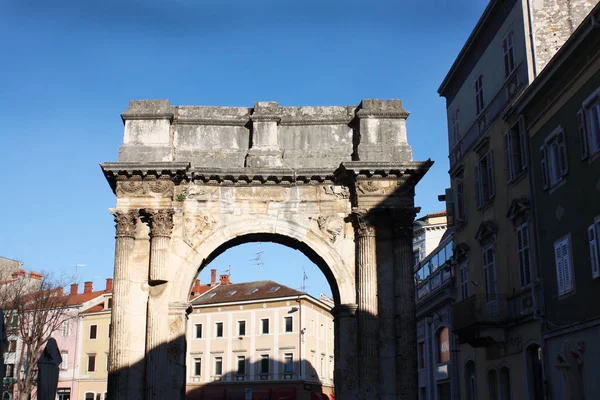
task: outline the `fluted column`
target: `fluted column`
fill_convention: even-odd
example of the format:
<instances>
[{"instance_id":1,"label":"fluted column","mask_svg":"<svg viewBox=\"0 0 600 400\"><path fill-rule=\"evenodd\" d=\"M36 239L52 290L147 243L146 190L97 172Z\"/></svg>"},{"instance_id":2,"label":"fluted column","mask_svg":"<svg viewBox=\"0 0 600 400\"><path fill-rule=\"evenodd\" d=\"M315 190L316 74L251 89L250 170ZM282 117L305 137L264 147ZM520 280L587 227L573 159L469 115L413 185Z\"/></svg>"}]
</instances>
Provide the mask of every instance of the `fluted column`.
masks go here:
<instances>
[{"instance_id":1,"label":"fluted column","mask_svg":"<svg viewBox=\"0 0 600 400\"><path fill-rule=\"evenodd\" d=\"M108 398L115 400L127 398L128 375L129 362L128 355L129 342L127 309L129 302L128 278L131 273L135 230L138 215L137 210L111 210L116 224L115 263L114 271L113 298L109 352L108 379Z\"/></svg>"},{"instance_id":2,"label":"fluted column","mask_svg":"<svg viewBox=\"0 0 600 400\"><path fill-rule=\"evenodd\" d=\"M149 281L149 294L147 314L146 353L146 374L147 400L154 400L165 399L169 382L166 378L169 372L167 355L168 337L168 309L167 300L162 297L167 279L167 268L168 246L173 225L173 210L162 210L146 210L150 228L150 258Z\"/></svg>"},{"instance_id":3,"label":"fluted column","mask_svg":"<svg viewBox=\"0 0 600 400\"><path fill-rule=\"evenodd\" d=\"M375 229L372 222L365 211L353 211L354 219L356 248L357 304L358 325L359 376L360 394L359 399L378 399L378 385L379 381L378 374L379 367L378 352L378 307L377 284L376 246Z\"/></svg>"},{"instance_id":4,"label":"fluted column","mask_svg":"<svg viewBox=\"0 0 600 400\"><path fill-rule=\"evenodd\" d=\"M414 218L419 208L408 208L395 211L394 218L394 227L395 301L397 352L396 358L397 364L397 399L414 399L418 397L417 351L416 332L416 313L414 275L413 266L414 262L412 240Z\"/></svg>"},{"instance_id":5,"label":"fluted column","mask_svg":"<svg viewBox=\"0 0 600 400\"><path fill-rule=\"evenodd\" d=\"M342 304L334 307L332 311L334 318L334 344L337 351L335 351L335 369L334 373L335 391L336 399L341 400L351 400L356 399L358 392L358 368L359 360L357 356L357 319L356 314L357 308L357 304Z\"/></svg>"}]
</instances>

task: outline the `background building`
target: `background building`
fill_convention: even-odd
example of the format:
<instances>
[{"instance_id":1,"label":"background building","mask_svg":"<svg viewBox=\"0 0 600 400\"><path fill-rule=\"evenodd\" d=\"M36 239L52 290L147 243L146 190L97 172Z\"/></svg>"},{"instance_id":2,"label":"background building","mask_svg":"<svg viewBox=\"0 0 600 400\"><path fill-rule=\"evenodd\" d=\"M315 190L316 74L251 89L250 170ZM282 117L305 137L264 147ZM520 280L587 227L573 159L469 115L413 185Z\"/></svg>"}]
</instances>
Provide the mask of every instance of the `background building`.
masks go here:
<instances>
[{"instance_id":1,"label":"background building","mask_svg":"<svg viewBox=\"0 0 600 400\"><path fill-rule=\"evenodd\" d=\"M446 230L447 226L446 211L437 212L429 214L415 220L413 230L413 251L416 264L428 255L433 250L438 246Z\"/></svg>"},{"instance_id":2,"label":"background building","mask_svg":"<svg viewBox=\"0 0 600 400\"><path fill-rule=\"evenodd\" d=\"M513 108L511 117L524 119L530 142L529 149L531 164L530 177L532 181L539 249L539 257L544 287L545 308L543 337L546 360L546 390L550 399L582 399L597 398L600 391L598 377L600 346L598 335L600 324L600 268L599 261L600 209L598 200L600 188L600 8L598 4L590 14L531 85ZM536 351L527 353L527 363L537 375L542 373ZM531 398L541 398L542 386L528 387Z\"/></svg>"},{"instance_id":3,"label":"background building","mask_svg":"<svg viewBox=\"0 0 600 400\"><path fill-rule=\"evenodd\" d=\"M314 393L333 393L333 366L334 348L333 319L330 313L330 306L304 293L271 281L264 281L230 284L228 275L221 275L220 284L194 300L192 304L193 310L188 320L187 399L244 399L245 388L252 389L254 398L283 396L287 399L311 399Z\"/></svg>"},{"instance_id":4,"label":"background building","mask_svg":"<svg viewBox=\"0 0 600 400\"><path fill-rule=\"evenodd\" d=\"M533 389L542 385L542 378L528 367L527 357L532 354L541 355L541 324L539 320L542 309L541 278L534 250L536 245L531 204L530 183L528 178L527 139L522 119L503 119L502 115L523 90L547 65L551 58L589 12L594 2L579 0L568 2L540 2L525 0L491 0L438 90L447 103L449 150L451 186L446 198L453 213L448 219L453 223L457 277L455 286L458 298L452 309L452 327L458 338L461 371L460 394L465 399L541 399Z\"/></svg>"}]
</instances>

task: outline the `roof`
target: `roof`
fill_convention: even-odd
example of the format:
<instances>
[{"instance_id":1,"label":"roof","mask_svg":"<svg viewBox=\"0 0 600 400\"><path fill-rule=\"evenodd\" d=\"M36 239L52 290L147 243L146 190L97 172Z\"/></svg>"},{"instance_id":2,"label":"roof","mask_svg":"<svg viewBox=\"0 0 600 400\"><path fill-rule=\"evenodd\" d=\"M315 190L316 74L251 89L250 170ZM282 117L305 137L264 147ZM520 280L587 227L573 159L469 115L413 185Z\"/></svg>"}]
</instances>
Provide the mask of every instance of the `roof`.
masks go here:
<instances>
[{"instance_id":1,"label":"roof","mask_svg":"<svg viewBox=\"0 0 600 400\"><path fill-rule=\"evenodd\" d=\"M441 211L428 214L423 218L428 218L437 217L446 216L447 212L448 211L445 210Z\"/></svg>"},{"instance_id":2,"label":"roof","mask_svg":"<svg viewBox=\"0 0 600 400\"><path fill-rule=\"evenodd\" d=\"M89 308L83 311L82 313L90 313L103 311L105 310L104 305L103 303L96 305Z\"/></svg>"},{"instance_id":3,"label":"roof","mask_svg":"<svg viewBox=\"0 0 600 400\"><path fill-rule=\"evenodd\" d=\"M98 291L87 293L83 293L71 295L66 295L67 299L67 305L71 306L72 305L79 305L89 301L106 293L103 289L102 291Z\"/></svg>"},{"instance_id":4,"label":"roof","mask_svg":"<svg viewBox=\"0 0 600 400\"><path fill-rule=\"evenodd\" d=\"M212 288L211 284L205 284L207 285L202 285L198 287L193 287L192 289L192 293L194 294L190 294L190 300L192 300L200 295L204 294ZM199 290L194 290L197 289Z\"/></svg>"},{"instance_id":5,"label":"roof","mask_svg":"<svg viewBox=\"0 0 600 400\"><path fill-rule=\"evenodd\" d=\"M215 287L209 292L204 294L192 301L192 305L204 305L220 303L243 301L262 300L294 296L305 295L305 293L270 280L264 280L262 281L247 282L235 284L221 285Z\"/></svg>"}]
</instances>

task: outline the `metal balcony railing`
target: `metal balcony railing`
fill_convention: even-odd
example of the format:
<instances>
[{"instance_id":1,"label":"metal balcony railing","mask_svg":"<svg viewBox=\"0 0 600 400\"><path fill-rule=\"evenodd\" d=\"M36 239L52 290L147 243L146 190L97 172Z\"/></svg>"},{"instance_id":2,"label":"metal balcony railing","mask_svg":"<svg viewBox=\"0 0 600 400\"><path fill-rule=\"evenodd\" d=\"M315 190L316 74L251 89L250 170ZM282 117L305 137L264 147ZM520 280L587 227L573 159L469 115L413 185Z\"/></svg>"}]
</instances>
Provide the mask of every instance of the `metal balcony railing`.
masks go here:
<instances>
[{"instance_id":1,"label":"metal balcony railing","mask_svg":"<svg viewBox=\"0 0 600 400\"><path fill-rule=\"evenodd\" d=\"M506 321L509 316L508 309L507 294L498 294L491 296L484 294L477 294L454 304L453 309L453 328L456 333L464 329L485 325L496 324Z\"/></svg>"},{"instance_id":2,"label":"metal balcony railing","mask_svg":"<svg viewBox=\"0 0 600 400\"><path fill-rule=\"evenodd\" d=\"M478 116L462 138L455 144L449 155L450 167L451 170L468 152L471 147L478 139L486 134L504 108L528 83L528 75L526 63L521 63L506 81L503 86L492 100L487 106Z\"/></svg>"}]
</instances>

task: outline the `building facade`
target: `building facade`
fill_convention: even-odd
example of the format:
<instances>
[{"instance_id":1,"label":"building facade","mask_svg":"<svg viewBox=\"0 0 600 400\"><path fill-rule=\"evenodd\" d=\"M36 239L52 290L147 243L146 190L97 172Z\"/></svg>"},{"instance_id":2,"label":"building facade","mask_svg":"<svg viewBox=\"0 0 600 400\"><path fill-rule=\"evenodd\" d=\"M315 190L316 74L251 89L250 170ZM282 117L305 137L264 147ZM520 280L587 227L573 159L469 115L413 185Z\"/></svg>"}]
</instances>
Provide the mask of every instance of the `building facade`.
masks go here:
<instances>
[{"instance_id":1,"label":"building facade","mask_svg":"<svg viewBox=\"0 0 600 400\"><path fill-rule=\"evenodd\" d=\"M439 244L446 231L447 226L446 211L439 212L428 214L415 220L413 231L413 251L416 265L418 263L430 254Z\"/></svg>"},{"instance_id":2,"label":"building facade","mask_svg":"<svg viewBox=\"0 0 600 400\"><path fill-rule=\"evenodd\" d=\"M448 129L451 187L445 198L454 214L448 217L452 223L457 276L455 283L457 301L452 307L452 328L459 342L458 353L460 367L459 392L462 399L542 399L539 389L544 383L540 372L542 363L541 316L543 308L542 281L536 254L530 183L528 178L527 139L522 119L505 120L502 115L535 77L545 68L552 56L573 32L595 3L587 1L555 2L539 2L523 0L491 0L438 90L447 102Z\"/></svg>"},{"instance_id":3,"label":"building facade","mask_svg":"<svg viewBox=\"0 0 600 400\"><path fill-rule=\"evenodd\" d=\"M192 301L192 311L189 317L187 333L187 399L244 399L246 390L251 389L253 399L275 398L302 399L322 398L322 394L333 394L334 348L333 319L330 306L304 293L271 281L263 281L232 284L221 278L221 284Z\"/></svg>"},{"instance_id":4,"label":"building facade","mask_svg":"<svg viewBox=\"0 0 600 400\"><path fill-rule=\"evenodd\" d=\"M533 189L541 275L544 283L544 312L543 337L546 362L545 371L546 391L548 399L584 399L597 398L600 391L598 376L600 345L598 334L600 327L600 268L599 261L600 207L597 199L600 188L600 7L597 5L515 105L508 118L523 120L529 140L530 176Z\"/></svg>"}]
</instances>

